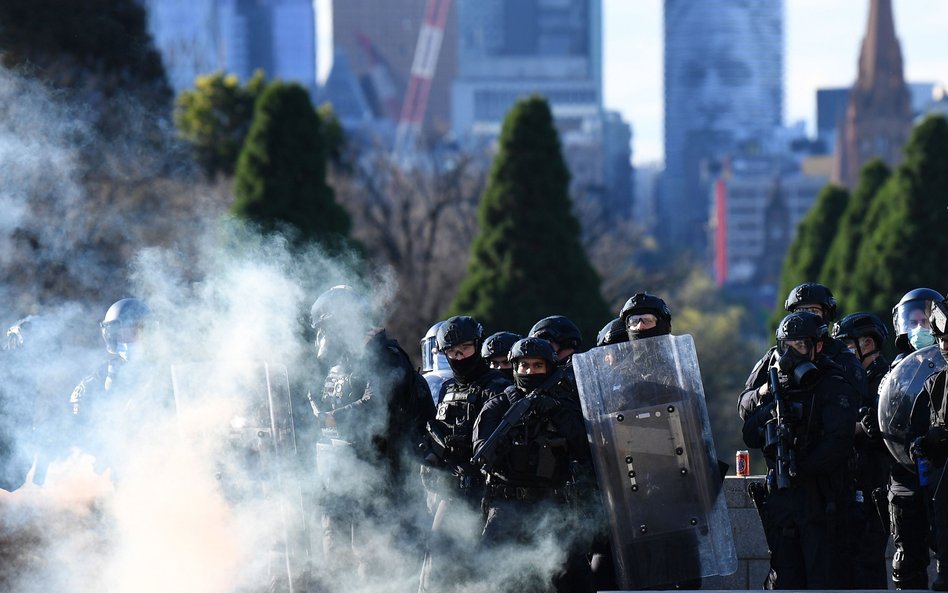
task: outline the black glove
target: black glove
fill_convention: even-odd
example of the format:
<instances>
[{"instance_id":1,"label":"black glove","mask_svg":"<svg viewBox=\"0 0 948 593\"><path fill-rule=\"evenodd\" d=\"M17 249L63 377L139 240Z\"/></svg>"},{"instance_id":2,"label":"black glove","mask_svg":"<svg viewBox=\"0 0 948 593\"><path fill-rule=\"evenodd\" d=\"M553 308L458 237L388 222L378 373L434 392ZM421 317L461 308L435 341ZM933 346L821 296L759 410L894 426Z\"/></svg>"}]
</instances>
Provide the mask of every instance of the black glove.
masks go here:
<instances>
[{"instance_id":1,"label":"black glove","mask_svg":"<svg viewBox=\"0 0 948 593\"><path fill-rule=\"evenodd\" d=\"M881 437L881 431L878 422L878 415L876 409L868 407L863 407L859 409L860 419L860 423L867 436L871 439L875 439Z\"/></svg>"},{"instance_id":2,"label":"black glove","mask_svg":"<svg viewBox=\"0 0 948 593\"><path fill-rule=\"evenodd\" d=\"M535 395L531 407L538 415L545 415L553 411L557 407L559 406L559 401L551 396L543 395Z\"/></svg>"},{"instance_id":3,"label":"black glove","mask_svg":"<svg viewBox=\"0 0 948 593\"><path fill-rule=\"evenodd\" d=\"M926 444L926 437L922 436L913 440L909 450L909 454L912 461L917 463L920 458L927 457Z\"/></svg>"}]
</instances>

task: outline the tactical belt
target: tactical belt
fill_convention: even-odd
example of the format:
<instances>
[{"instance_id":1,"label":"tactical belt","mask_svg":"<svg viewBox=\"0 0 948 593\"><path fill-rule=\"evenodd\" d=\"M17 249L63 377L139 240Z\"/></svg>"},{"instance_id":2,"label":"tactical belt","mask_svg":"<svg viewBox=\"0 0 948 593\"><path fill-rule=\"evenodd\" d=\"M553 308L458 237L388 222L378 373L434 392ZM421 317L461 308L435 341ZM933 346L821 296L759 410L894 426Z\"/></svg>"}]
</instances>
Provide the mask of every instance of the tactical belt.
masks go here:
<instances>
[{"instance_id":1,"label":"tactical belt","mask_svg":"<svg viewBox=\"0 0 948 593\"><path fill-rule=\"evenodd\" d=\"M491 498L510 500L518 500L529 501L545 499L557 499L566 502L569 498L566 486L562 488L522 487L497 484L489 484L487 487L487 496Z\"/></svg>"}]
</instances>

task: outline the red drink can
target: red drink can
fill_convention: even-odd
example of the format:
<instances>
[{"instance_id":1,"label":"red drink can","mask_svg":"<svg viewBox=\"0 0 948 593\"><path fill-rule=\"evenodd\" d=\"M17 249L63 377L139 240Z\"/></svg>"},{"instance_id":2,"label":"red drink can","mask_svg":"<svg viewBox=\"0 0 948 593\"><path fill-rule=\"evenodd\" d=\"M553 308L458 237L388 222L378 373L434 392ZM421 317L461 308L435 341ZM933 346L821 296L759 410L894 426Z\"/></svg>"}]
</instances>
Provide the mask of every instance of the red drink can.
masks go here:
<instances>
[{"instance_id":1,"label":"red drink can","mask_svg":"<svg viewBox=\"0 0 948 593\"><path fill-rule=\"evenodd\" d=\"M750 476L750 465L749 450L738 450L736 453L736 476Z\"/></svg>"}]
</instances>

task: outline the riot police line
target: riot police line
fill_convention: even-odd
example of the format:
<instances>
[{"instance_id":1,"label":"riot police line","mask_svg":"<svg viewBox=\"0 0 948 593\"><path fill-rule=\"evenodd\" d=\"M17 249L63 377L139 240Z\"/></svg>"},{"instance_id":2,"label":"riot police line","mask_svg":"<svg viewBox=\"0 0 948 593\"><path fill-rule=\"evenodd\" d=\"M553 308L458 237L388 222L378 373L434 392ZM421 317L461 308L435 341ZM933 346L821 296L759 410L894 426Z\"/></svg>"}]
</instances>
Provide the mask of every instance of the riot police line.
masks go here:
<instances>
[{"instance_id":1,"label":"riot police line","mask_svg":"<svg viewBox=\"0 0 948 593\"><path fill-rule=\"evenodd\" d=\"M632 296L586 352L578 327L560 314L541 319L525 337L503 331L488 335L477 320L462 315L436 323L421 341L423 374L416 371L401 346L376 325L371 303L349 286L335 286L318 297L310 310L317 364L315 374L300 388L280 363L248 362L234 378L233 367L212 362L172 364L170 375L139 348L156 324L151 310L139 299L123 299L110 306L100 326L109 357L69 395L68 442L94 455L98 470L108 467L118 484L135 457L127 415L171 411L188 442L241 451L215 468L222 495L234 504L253 496L278 509L279 525L264 547L262 567L250 578L255 587L281 591L582 591L701 587L701 578L733 573L737 560L692 337L672 335L671 312L663 299L643 292ZM944 356L948 356L947 302L930 288L909 292L892 311L901 360L890 369L881 352L889 331L874 314L853 313L832 326L837 306L828 287L808 282L790 292L774 345L755 366L739 399L745 444L762 452L769 472L749 489L761 517L772 561L765 589L887 588L884 551L891 534L896 546L892 577L897 588L926 588L930 547L939 559L935 590L945 590L948 568L940 553L948 553L941 475L946 453ZM10 328L7 349L15 353L29 340L28 322ZM42 482L42 463L65 453L60 447L40 447L36 480ZM225 409L228 426L206 426L206 408ZM13 489L25 460L17 459L4 488Z\"/></svg>"}]
</instances>

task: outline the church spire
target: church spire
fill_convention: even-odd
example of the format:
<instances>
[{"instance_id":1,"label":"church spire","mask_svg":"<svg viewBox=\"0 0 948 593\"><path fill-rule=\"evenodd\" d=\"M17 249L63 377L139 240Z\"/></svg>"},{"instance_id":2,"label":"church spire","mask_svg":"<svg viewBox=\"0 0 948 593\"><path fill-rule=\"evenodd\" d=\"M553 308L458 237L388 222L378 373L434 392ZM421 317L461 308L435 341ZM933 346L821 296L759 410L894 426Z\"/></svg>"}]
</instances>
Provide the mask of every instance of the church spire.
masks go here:
<instances>
[{"instance_id":1,"label":"church spire","mask_svg":"<svg viewBox=\"0 0 948 593\"><path fill-rule=\"evenodd\" d=\"M912 118L910 95L904 80L902 55L895 30L891 0L870 0L869 19L859 58L857 79L850 92L844 119L839 126L834 157L833 181L851 188L857 184L862 166L872 158L879 157L890 167L896 166L901 158L901 150L910 133Z\"/></svg>"}]
</instances>

